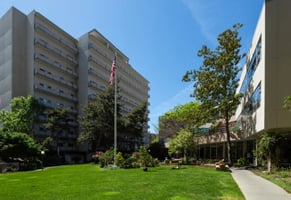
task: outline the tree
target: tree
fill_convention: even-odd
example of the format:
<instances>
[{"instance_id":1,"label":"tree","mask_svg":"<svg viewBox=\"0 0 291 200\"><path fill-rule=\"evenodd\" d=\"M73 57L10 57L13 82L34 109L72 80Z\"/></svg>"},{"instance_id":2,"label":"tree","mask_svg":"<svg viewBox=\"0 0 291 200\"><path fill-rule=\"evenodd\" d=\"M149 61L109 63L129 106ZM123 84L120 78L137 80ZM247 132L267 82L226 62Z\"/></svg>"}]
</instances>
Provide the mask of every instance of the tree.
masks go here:
<instances>
[{"instance_id":1,"label":"tree","mask_svg":"<svg viewBox=\"0 0 291 200\"><path fill-rule=\"evenodd\" d=\"M177 136L170 140L169 147L169 153L170 155L177 154L182 154L184 158L185 162L187 159L187 155L189 154L193 154L193 153L195 149L195 137L193 133L186 129L182 129L178 132Z\"/></svg>"},{"instance_id":2,"label":"tree","mask_svg":"<svg viewBox=\"0 0 291 200\"><path fill-rule=\"evenodd\" d=\"M43 112L44 108L37 100L30 96L26 97L16 97L12 99L10 106L11 107L11 111L6 111L4 110L0 111L0 120L2 124L1 130L5 132L7 131L10 132L16 132L25 133L31 136L35 135L33 130L34 130L33 126L38 119L39 115Z\"/></svg>"},{"instance_id":3,"label":"tree","mask_svg":"<svg viewBox=\"0 0 291 200\"><path fill-rule=\"evenodd\" d=\"M48 118L47 122L44 124L45 128L51 132L52 139L56 141L56 151L59 158L60 156L60 151L59 142L61 135L63 131L70 131L70 127L71 127L69 123L73 121L70 117L67 110L63 108L59 108L55 109L50 109L46 111Z\"/></svg>"},{"instance_id":4,"label":"tree","mask_svg":"<svg viewBox=\"0 0 291 200\"><path fill-rule=\"evenodd\" d=\"M225 120L227 140L227 157L229 164L232 164L231 155L231 148L229 124L230 119L240 102L241 94L236 94L236 90L238 86L238 74L241 69L238 65L245 54L240 54L241 43L241 37L239 37L239 29L243 26L240 24L235 24L232 29L227 29L217 37L218 45L213 51L205 45L198 51L198 56L203 58L202 66L200 66L198 70L187 71L183 78L183 81L194 81L194 91L192 95L198 101L201 103L201 109L203 112L203 119L206 121L213 121L220 118Z\"/></svg>"},{"instance_id":5,"label":"tree","mask_svg":"<svg viewBox=\"0 0 291 200\"><path fill-rule=\"evenodd\" d=\"M258 143L256 153L258 160L262 162L265 158L267 161L267 169L270 173L272 166L277 164L276 161L278 159L278 155L275 154L277 153L276 149L278 146L279 142L282 137L283 136L278 135L276 136L273 134L267 132L263 132Z\"/></svg>"},{"instance_id":6,"label":"tree","mask_svg":"<svg viewBox=\"0 0 291 200\"><path fill-rule=\"evenodd\" d=\"M35 143L32 137L24 133L10 132L5 132L0 134L0 156L4 161L8 161L12 159L19 158L23 160L26 160L32 157L33 157L37 156L40 152L42 147L41 145Z\"/></svg>"},{"instance_id":7,"label":"tree","mask_svg":"<svg viewBox=\"0 0 291 200\"><path fill-rule=\"evenodd\" d=\"M140 161L142 166L145 172L146 170L147 172L147 168L151 162L152 158L150 154L148 152L145 146L140 146L140 151L139 149L140 157Z\"/></svg>"},{"instance_id":8,"label":"tree","mask_svg":"<svg viewBox=\"0 0 291 200\"><path fill-rule=\"evenodd\" d=\"M126 133L131 134L129 135L133 138L136 138L132 140L135 141L139 141L139 143L137 144L132 144L132 146L136 146L136 145L140 146L142 142L143 133L146 128L147 128L148 116L148 110L147 103L144 103L139 106L135 107L132 112L127 115L124 119L125 123L125 129Z\"/></svg>"},{"instance_id":9,"label":"tree","mask_svg":"<svg viewBox=\"0 0 291 200\"><path fill-rule=\"evenodd\" d=\"M78 140L82 142L86 141L91 143L93 151L100 150L105 150L113 146L114 130L114 87L109 87L104 93L100 93L96 98L90 101L86 105L83 110L83 114L80 119L81 131ZM118 129L120 132L123 128L123 123L121 117L121 105L119 102L120 96L118 96L117 107L117 119Z\"/></svg>"},{"instance_id":10,"label":"tree","mask_svg":"<svg viewBox=\"0 0 291 200\"><path fill-rule=\"evenodd\" d=\"M150 155L154 158L159 158L157 159L161 160L165 159L168 155L168 151L163 142L161 142L157 139L158 140L155 140L149 145L148 150Z\"/></svg>"},{"instance_id":11,"label":"tree","mask_svg":"<svg viewBox=\"0 0 291 200\"><path fill-rule=\"evenodd\" d=\"M193 128L198 125L201 124L200 120L201 116L200 118L201 111L200 110L200 106L198 102L188 102L188 103L181 105L176 106L171 110L165 113L164 116L163 116L166 121L170 121L175 122L181 126L181 128Z\"/></svg>"}]
</instances>

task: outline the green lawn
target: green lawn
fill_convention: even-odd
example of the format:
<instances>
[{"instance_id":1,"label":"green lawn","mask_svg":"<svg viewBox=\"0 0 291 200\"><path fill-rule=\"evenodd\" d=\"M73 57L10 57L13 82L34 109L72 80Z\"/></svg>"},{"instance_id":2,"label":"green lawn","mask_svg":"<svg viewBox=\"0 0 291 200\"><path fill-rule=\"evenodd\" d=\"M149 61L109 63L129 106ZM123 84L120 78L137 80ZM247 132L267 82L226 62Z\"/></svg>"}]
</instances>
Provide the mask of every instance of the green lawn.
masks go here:
<instances>
[{"instance_id":1,"label":"green lawn","mask_svg":"<svg viewBox=\"0 0 291 200\"><path fill-rule=\"evenodd\" d=\"M211 168L205 168L189 166L183 166L182 169L171 169L171 167L162 167L150 168L148 172L138 169L101 169L98 165L90 164L72 165L48 168L42 171L38 171L22 172L6 174L0 174L0 199L4 198L6 200L14 199L29 200L42 200L46 199L59 200L75 200L73 199L84 200L88 199L101 200L111 199L118 200L167 200L208 200L212 199L235 200L243 200L244 198L229 172L221 172Z\"/></svg>"}]
</instances>

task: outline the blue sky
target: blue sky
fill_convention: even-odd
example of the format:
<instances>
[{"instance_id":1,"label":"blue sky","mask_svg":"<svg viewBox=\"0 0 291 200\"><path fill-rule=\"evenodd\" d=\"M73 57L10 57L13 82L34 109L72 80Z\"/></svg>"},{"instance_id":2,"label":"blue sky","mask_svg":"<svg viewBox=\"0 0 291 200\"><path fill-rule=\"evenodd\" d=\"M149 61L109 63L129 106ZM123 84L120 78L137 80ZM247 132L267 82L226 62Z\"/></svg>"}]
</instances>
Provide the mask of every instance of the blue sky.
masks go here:
<instances>
[{"instance_id":1,"label":"blue sky","mask_svg":"<svg viewBox=\"0 0 291 200\"><path fill-rule=\"evenodd\" d=\"M183 76L187 70L195 69L201 64L201 60L197 57L197 51L205 44L212 48L216 46L217 35L238 22L244 25L240 32L242 37L242 49L245 53L250 45L251 41L264 0L3 0L0 6L0 17L12 6L27 14L33 10L37 10L57 25L76 38L95 28L100 32L125 54L129 57L131 65L150 82L150 132L157 132L158 117L175 106L194 100L189 96L193 91L192 83L181 82Z\"/></svg>"}]
</instances>

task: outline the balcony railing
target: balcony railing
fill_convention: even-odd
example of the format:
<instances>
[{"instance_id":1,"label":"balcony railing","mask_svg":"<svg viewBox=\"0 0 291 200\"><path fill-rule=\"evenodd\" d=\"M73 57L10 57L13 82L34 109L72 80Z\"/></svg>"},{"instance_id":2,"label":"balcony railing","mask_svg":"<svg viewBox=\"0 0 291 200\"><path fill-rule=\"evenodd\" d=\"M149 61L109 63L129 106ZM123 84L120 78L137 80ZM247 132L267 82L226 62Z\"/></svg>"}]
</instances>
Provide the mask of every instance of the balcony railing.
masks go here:
<instances>
[{"instance_id":1,"label":"balcony railing","mask_svg":"<svg viewBox=\"0 0 291 200\"><path fill-rule=\"evenodd\" d=\"M64 66L60 63L56 61L54 61L48 57L42 54L36 53L34 57L35 59L39 59L44 62L59 69L72 75L75 77L77 77L78 76L76 72L72 69L69 67Z\"/></svg>"},{"instance_id":2,"label":"balcony railing","mask_svg":"<svg viewBox=\"0 0 291 200\"><path fill-rule=\"evenodd\" d=\"M78 48L74 45L69 42L67 41L69 40L67 40L55 33L54 32L43 25L37 22L35 24L35 28L36 28L42 31L48 35L62 44L72 50L73 50L74 53L78 53Z\"/></svg>"}]
</instances>

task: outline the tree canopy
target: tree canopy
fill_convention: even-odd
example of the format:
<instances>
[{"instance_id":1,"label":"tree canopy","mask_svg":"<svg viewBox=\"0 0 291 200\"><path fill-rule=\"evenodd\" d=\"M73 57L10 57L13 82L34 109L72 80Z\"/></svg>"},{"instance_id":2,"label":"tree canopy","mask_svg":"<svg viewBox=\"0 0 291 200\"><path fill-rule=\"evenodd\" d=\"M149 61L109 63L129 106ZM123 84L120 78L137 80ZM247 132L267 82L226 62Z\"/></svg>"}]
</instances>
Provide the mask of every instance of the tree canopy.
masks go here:
<instances>
[{"instance_id":1,"label":"tree canopy","mask_svg":"<svg viewBox=\"0 0 291 200\"><path fill-rule=\"evenodd\" d=\"M148 118L148 110L147 103L144 103L139 106L135 107L132 112L127 115L129 116L126 116L125 121L126 132L127 132L134 136L141 137L142 137L143 132L145 127L147 126Z\"/></svg>"},{"instance_id":2,"label":"tree canopy","mask_svg":"<svg viewBox=\"0 0 291 200\"><path fill-rule=\"evenodd\" d=\"M241 94L236 94L236 90L238 86L238 73L242 69L238 66L241 60L246 55L240 53L241 43L241 37L239 37L239 30L242 26L242 24L235 24L232 29L228 29L221 33L217 38L218 44L216 48L212 50L204 44L198 52L198 57L203 57L203 62L199 69L187 71L183 78L183 81L194 81L194 91L192 95L195 99L201 103L202 114L205 121L212 121L218 119L216 118L224 119L226 124L227 143L228 151L228 162L231 163L231 158L230 147L231 149L230 141L229 120L234 113L237 107L240 102Z\"/></svg>"},{"instance_id":3,"label":"tree canopy","mask_svg":"<svg viewBox=\"0 0 291 200\"><path fill-rule=\"evenodd\" d=\"M169 147L169 153L170 155L181 154L185 157L185 161L188 154L193 154L196 144L195 141L195 137L193 133L186 129L182 129L178 132L177 136L170 140Z\"/></svg>"},{"instance_id":4,"label":"tree canopy","mask_svg":"<svg viewBox=\"0 0 291 200\"><path fill-rule=\"evenodd\" d=\"M48 120L47 121L44 125L46 129L50 131L51 133L52 140L55 140L56 142L56 151L58 156L60 157L60 150L59 141L61 137L62 132L67 131L69 132L71 127L70 122L74 121L73 120L70 116L67 110L63 108L59 108L55 109L50 109L46 110L46 115L48 116Z\"/></svg>"},{"instance_id":5,"label":"tree canopy","mask_svg":"<svg viewBox=\"0 0 291 200\"><path fill-rule=\"evenodd\" d=\"M37 100L30 96L26 97L17 97L13 98L10 105L11 111L4 110L0 111L0 121L1 125L0 130L0 155L2 159L6 161L10 159L21 158L22 160L35 158L45 146L48 140L46 139L41 143L37 143L34 139L33 127L34 123L38 120L39 115L44 111L43 107L39 104Z\"/></svg>"},{"instance_id":6,"label":"tree canopy","mask_svg":"<svg viewBox=\"0 0 291 200\"><path fill-rule=\"evenodd\" d=\"M34 123L38 120L38 116L42 113L44 109L42 105L38 103L38 101L32 97L31 96L25 97L20 96L22 97L17 97L13 98L10 105L12 111L8 111L4 110L0 111L0 121L2 122L1 131L18 132L25 133L32 136L34 135L33 131L33 127Z\"/></svg>"},{"instance_id":7,"label":"tree canopy","mask_svg":"<svg viewBox=\"0 0 291 200\"><path fill-rule=\"evenodd\" d=\"M0 134L0 157L5 161L13 160L14 159L19 158L24 160L25 159L29 159L32 157L36 156L40 153L42 146L39 144L35 143L32 137L24 133L10 132L5 132Z\"/></svg>"},{"instance_id":8,"label":"tree canopy","mask_svg":"<svg viewBox=\"0 0 291 200\"><path fill-rule=\"evenodd\" d=\"M99 93L95 99L88 101L87 105L83 109L83 114L80 118L81 131L78 139L80 142L87 141L91 143L93 151L98 150L104 150L108 149L113 146L114 124L114 87L110 87L103 93ZM123 123L121 119L121 112L120 95L117 102L117 111L118 127L121 128L123 127Z\"/></svg>"},{"instance_id":9,"label":"tree canopy","mask_svg":"<svg viewBox=\"0 0 291 200\"><path fill-rule=\"evenodd\" d=\"M170 121L176 122L182 126L181 128L193 128L201 124L200 110L200 106L198 102L188 102L188 103L181 105L176 106L171 110L165 113L163 116L165 120Z\"/></svg>"}]
</instances>

